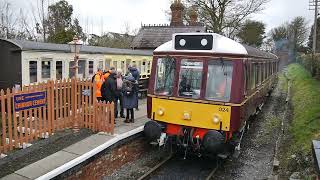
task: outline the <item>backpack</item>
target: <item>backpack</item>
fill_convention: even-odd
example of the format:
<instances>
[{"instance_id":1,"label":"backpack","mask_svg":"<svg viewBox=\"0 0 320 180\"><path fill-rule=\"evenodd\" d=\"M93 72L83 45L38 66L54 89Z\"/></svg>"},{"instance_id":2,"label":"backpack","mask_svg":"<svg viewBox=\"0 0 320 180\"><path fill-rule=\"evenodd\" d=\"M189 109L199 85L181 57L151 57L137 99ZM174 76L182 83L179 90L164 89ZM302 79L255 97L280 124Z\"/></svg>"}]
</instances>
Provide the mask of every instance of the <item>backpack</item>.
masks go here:
<instances>
[{"instance_id":1,"label":"backpack","mask_svg":"<svg viewBox=\"0 0 320 180\"><path fill-rule=\"evenodd\" d=\"M123 83L124 87L125 95L129 96L133 94L133 83L132 83L129 81L124 81Z\"/></svg>"}]
</instances>

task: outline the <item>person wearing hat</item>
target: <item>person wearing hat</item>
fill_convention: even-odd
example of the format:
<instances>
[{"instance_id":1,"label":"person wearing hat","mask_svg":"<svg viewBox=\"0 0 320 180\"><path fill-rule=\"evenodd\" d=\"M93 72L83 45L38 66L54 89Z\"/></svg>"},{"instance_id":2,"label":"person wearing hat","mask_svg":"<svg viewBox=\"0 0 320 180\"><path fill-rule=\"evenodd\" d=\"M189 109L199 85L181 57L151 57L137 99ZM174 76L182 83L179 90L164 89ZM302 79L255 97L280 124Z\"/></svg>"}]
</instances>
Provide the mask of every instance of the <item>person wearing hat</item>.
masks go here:
<instances>
[{"instance_id":1,"label":"person wearing hat","mask_svg":"<svg viewBox=\"0 0 320 180\"><path fill-rule=\"evenodd\" d=\"M131 67L130 65L128 68L128 72L132 75L136 82L135 85L136 92L135 90L136 96L137 97L136 99L137 103L136 101L136 107L135 107L138 112L139 110L138 105L138 103L139 105L138 100L139 84L138 84L140 77L140 73L137 67L136 68L136 63L133 63Z\"/></svg>"}]
</instances>

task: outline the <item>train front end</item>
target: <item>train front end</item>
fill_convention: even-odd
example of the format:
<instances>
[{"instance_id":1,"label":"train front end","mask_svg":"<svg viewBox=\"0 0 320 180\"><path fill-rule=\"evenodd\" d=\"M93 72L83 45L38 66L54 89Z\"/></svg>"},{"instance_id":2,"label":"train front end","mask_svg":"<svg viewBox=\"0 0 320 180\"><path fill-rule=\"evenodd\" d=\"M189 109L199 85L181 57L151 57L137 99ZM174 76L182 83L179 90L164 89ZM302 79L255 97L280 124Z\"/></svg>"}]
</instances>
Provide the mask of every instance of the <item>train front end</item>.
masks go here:
<instances>
[{"instance_id":1,"label":"train front end","mask_svg":"<svg viewBox=\"0 0 320 180\"><path fill-rule=\"evenodd\" d=\"M226 57L213 52L215 41L220 41L228 39L216 34L176 34L171 42L166 43L155 50L147 100L147 104L148 118L152 119L144 125L144 133L149 141L155 142L161 145L169 143L200 153L207 152L211 154L217 154L223 152L226 147L226 142L232 138L232 131L236 128L234 124L239 124L239 122L232 124L232 100L235 98L232 94L238 83L236 82L241 80L240 74L236 75L235 70L239 61L235 61L235 57L231 58Z\"/></svg>"}]
</instances>

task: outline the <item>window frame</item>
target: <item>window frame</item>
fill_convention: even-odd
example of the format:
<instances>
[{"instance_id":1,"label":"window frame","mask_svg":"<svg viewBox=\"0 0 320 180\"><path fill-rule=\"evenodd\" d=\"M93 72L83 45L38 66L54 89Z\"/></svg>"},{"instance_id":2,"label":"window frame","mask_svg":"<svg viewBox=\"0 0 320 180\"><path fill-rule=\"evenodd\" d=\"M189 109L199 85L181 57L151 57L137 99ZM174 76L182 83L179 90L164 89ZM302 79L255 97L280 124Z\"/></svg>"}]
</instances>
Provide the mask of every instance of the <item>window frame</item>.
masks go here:
<instances>
[{"instance_id":1,"label":"window frame","mask_svg":"<svg viewBox=\"0 0 320 180\"><path fill-rule=\"evenodd\" d=\"M57 60L56 62L55 60L56 71L55 78L58 80L62 80L63 78L63 65L64 67L63 62L62 60ZM58 63L61 63L61 78L58 78L58 73L59 75L58 70Z\"/></svg>"},{"instance_id":2,"label":"window frame","mask_svg":"<svg viewBox=\"0 0 320 180\"><path fill-rule=\"evenodd\" d=\"M178 62L180 63L176 64L176 71L178 72L176 77L178 77L175 79L176 83L175 87L176 87L175 93L174 93L176 97L190 99L196 99L194 100L204 99L205 94L205 90L204 87L207 81L208 80L204 78L204 75L202 75L201 80L200 89L200 93L198 98L194 98L190 97L182 96L179 95L180 79L181 69L181 64L183 60L189 60L199 62L203 63L202 64L202 74L207 73L206 67L207 68L208 68L208 64L207 64L209 60L208 59L206 60L201 58L193 59L190 57L180 57L178 60Z\"/></svg>"},{"instance_id":3,"label":"window frame","mask_svg":"<svg viewBox=\"0 0 320 180\"><path fill-rule=\"evenodd\" d=\"M202 87L202 99L207 100L205 101L221 102L226 103L231 102L232 98L232 94L233 88L232 89L233 83L233 79L235 67L234 60L230 58L222 58L224 62L230 63L232 67L231 83L230 88L230 93L228 101L224 101L215 99L209 99L206 97L207 89L208 78L209 68L209 61L219 61L222 59L220 58L215 57L215 58L206 59L204 64L206 69L203 72L203 77L205 77L205 81L202 82L203 86Z\"/></svg>"},{"instance_id":4,"label":"window frame","mask_svg":"<svg viewBox=\"0 0 320 180\"><path fill-rule=\"evenodd\" d=\"M167 58L169 57L173 59L174 61L175 66L175 70L173 72L173 76L175 77L179 68L178 69L179 64L178 62L179 60L175 57L171 56L165 57L163 57L159 56L161 57L156 57L155 60L155 72L153 80L154 80L153 90L153 94L157 95L158 96L163 96L167 97L172 96L176 96L176 88L174 88L178 85L176 85L177 79L175 78L174 77L172 82L173 86L173 89L171 94L166 94L168 95L163 94L160 94L156 92L157 83L158 71L158 60L161 59Z\"/></svg>"},{"instance_id":5,"label":"window frame","mask_svg":"<svg viewBox=\"0 0 320 180\"><path fill-rule=\"evenodd\" d=\"M42 81L51 79L52 77L52 72L51 74L52 68L52 62L53 62L52 58L44 58L40 61L41 63L41 79ZM49 65L45 65L49 67L49 77L44 77L44 76L43 72L44 74L43 68L44 70L43 66L43 62L44 63L47 62L49 63Z\"/></svg>"},{"instance_id":6,"label":"window frame","mask_svg":"<svg viewBox=\"0 0 320 180\"><path fill-rule=\"evenodd\" d=\"M37 83L38 81L38 61L34 60L30 60L29 63L29 83ZM34 73L34 72L30 70L35 69L35 77L35 81L31 81L31 75L32 77L31 73ZM31 64L34 63L35 65L34 64L32 69L31 67Z\"/></svg>"}]
</instances>

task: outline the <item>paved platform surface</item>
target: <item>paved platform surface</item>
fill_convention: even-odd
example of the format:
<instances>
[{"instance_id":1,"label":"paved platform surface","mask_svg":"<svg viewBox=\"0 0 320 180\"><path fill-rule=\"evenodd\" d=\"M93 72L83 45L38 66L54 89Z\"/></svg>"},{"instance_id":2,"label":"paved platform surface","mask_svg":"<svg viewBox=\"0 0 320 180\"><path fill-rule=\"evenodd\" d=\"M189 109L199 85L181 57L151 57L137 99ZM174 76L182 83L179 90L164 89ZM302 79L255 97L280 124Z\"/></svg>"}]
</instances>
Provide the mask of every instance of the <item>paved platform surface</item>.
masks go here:
<instances>
[{"instance_id":1,"label":"paved platform surface","mask_svg":"<svg viewBox=\"0 0 320 180\"><path fill-rule=\"evenodd\" d=\"M120 118L117 118L115 128L114 135L109 135L102 133L95 134L66 148L36 162L16 171L13 173L2 178L2 180L26 180L35 179L48 173L70 161L75 159L88 152L109 141L111 141L115 138L122 135L127 132L143 126L148 120L146 116L146 104L139 105L140 110L135 112L135 123L124 123L124 119Z\"/></svg>"}]
</instances>

